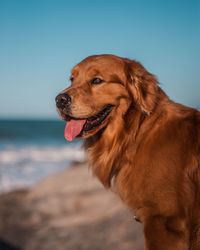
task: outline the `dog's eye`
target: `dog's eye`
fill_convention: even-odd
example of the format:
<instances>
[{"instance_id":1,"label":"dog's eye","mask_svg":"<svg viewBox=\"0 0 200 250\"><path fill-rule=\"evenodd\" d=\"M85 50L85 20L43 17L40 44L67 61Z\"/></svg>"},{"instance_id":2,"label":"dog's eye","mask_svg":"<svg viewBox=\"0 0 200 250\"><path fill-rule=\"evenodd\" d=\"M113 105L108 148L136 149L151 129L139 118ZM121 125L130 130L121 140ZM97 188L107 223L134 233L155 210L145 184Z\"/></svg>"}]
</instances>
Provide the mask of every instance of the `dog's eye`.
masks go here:
<instances>
[{"instance_id":1,"label":"dog's eye","mask_svg":"<svg viewBox=\"0 0 200 250\"><path fill-rule=\"evenodd\" d=\"M91 84L100 84L104 81L102 79L98 78L94 78L91 80Z\"/></svg>"}]
</instances>

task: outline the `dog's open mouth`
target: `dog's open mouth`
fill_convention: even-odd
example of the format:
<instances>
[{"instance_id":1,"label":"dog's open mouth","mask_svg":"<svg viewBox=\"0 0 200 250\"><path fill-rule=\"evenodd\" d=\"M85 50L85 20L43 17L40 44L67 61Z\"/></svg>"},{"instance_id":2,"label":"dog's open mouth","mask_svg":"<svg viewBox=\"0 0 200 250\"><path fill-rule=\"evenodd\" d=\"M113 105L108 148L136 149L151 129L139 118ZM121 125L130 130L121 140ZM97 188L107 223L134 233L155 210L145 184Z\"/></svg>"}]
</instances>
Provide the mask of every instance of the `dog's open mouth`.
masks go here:
<instances>
[{"instance_id":1,"label":"dog's open mouth","mask_svg":"<svg viewBox=\"0 0 200 250\"><path fill-rule=\"evenodd\" d=\"M68 116L66 118L67 123L65 129L65 134L64 132L65 138L69 141L73 141L76 137L80 137L84 132L88 132L94 128L101 125L112 110L113 106L113 105L108 104L103 110L97 114L91 117L84 119L79 119Z\"/></svg>"}]
</instances>

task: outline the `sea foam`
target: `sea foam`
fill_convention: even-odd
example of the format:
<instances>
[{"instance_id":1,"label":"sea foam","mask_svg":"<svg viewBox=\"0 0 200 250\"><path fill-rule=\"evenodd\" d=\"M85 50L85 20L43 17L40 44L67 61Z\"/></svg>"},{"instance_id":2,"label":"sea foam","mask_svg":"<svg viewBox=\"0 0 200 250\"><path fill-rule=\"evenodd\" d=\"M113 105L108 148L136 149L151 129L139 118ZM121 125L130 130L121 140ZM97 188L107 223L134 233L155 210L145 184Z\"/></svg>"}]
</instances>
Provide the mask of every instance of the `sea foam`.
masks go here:
<instances>
[{"instance_id":1,"label":"sea foam","mask_svg":"<svg viewBox=\"0 0 200 250\"><path fill-rule=\"evenodd\" d=\"M22 188L33 185L43 178L50 174L52 174L69 166L72 161L81 162L85 160L85 156L84 152L81 148L80 144L70 145L62 145L61 146L55 145L48 146L46 145L41 146L37 145L30 145L22 146L12 145L1 148L0 155L0 193L12 190L18 188Z\"/></svg>"}]
</instances>

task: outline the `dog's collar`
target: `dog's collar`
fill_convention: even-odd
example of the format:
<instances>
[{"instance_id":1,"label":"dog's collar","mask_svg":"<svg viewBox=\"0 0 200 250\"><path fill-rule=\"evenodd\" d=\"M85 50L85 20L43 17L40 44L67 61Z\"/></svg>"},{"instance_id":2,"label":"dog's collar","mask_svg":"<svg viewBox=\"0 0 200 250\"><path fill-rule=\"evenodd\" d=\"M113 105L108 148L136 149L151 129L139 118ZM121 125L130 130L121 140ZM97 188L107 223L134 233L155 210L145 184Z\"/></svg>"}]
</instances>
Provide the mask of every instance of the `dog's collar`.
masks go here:
<instances>
[{"instance_id":1,"label":"dog's collar","mask_svg":"<svg viewBox=\"0 0 200 250\"><path fill-rule=\"evenodd\" d=\"M134 219L134 220L141 223L141 221L139 217L138 217L135 213L133 217Z\"/></svg>"}]
</instances>

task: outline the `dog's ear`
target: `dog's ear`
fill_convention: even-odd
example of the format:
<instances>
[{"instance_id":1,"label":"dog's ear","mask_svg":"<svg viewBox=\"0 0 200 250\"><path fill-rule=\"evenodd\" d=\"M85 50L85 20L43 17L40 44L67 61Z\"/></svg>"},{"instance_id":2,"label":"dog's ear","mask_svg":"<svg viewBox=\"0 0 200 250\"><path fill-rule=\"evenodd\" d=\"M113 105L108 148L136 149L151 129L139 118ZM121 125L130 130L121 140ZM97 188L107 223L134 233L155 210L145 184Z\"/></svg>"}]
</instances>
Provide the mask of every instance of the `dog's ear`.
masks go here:
<instances>
[{"instance_id":1,"label":"dog's ear","mask_svg":"<svg viewBox=\"0 0 200 250\"><path fill-rule=\"evenodd\" d=\"M134 104L144 112L148 114L151 114L155 108L158 96L158 82L156 77L148 72L140 63L127 59L125 59L125 72L127 80L127 87L133 98Z\"/></svg>"}]
</instances>

